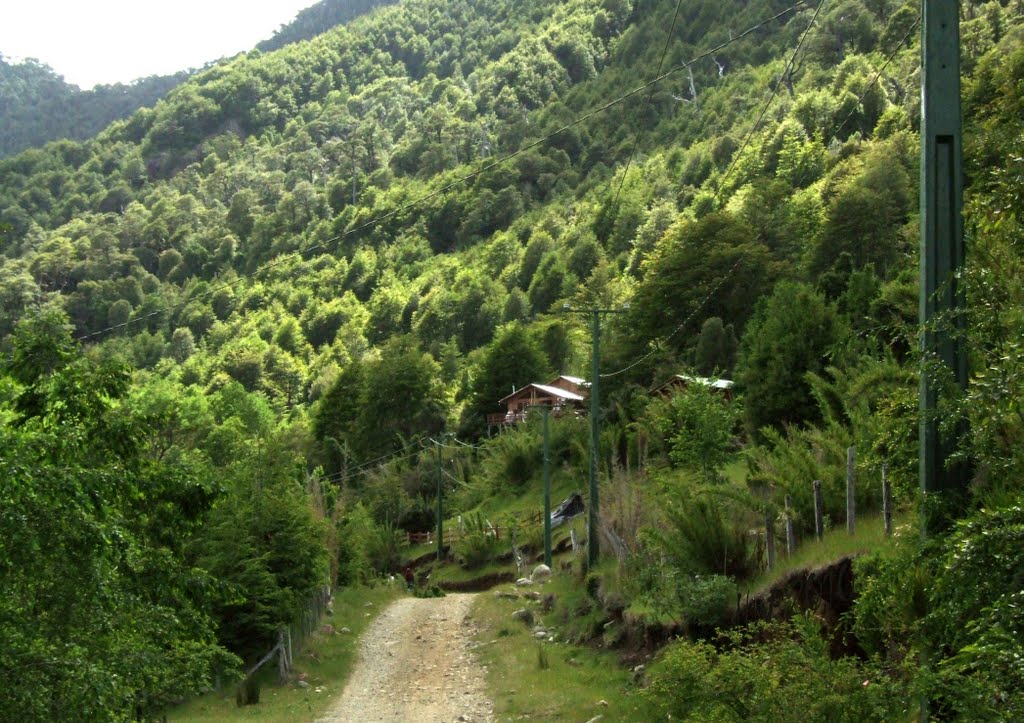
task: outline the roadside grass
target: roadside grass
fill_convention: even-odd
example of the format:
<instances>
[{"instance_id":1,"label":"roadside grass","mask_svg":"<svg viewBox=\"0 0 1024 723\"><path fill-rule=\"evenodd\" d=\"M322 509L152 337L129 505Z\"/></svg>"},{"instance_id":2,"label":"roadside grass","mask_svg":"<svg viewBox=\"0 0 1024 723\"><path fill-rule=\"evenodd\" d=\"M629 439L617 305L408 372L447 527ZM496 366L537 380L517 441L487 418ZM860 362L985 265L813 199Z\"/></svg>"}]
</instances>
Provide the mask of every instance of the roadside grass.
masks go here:
<instances>
[{"instance_id":1,"label":"roadside grass","mask_svg":"<svg viewBox=\"0 0 1024 723\"><path fill-rule=\"evenodd\" d=\"M404 594L404 583L396 582L372 587L346 588L335 592L333 614L325 615L320 624L335 627L334 634L315 633L307 643L302 653L295 655L294 675L304 679L309 687L303 688L294 683L279 683L275 662L269 663L257 675L261 685L260 703L238 708L235 699L236 684L227 686L222 690L211 692L168 711L168 720L195 723L214 723L238 721L262 721L268 723L292 723L316 720L341 693L355 663L359 636L376 616L388 603ZM344 627L350 628L350 633L337 632Z\"/></svg>"},{"instance_id":2,"label":"roadside grass","mask_svg":"<svg viewBox=\"0 0 1024 723\"><path fill-rule=\"evenodd\" d=\"M894 533L892 538L885 538L883 517L879 514L859 517L856 522L855 535L849 535L844 526L826 531L821 541L812 538L801 541L792 557L786 557L784 545L777 555L777 565L773 570L764 572L740 585L742 593L753 595L766 590L793 570L815 567L833 562L845 556L871 553L892 547L898 537L919 534L916 514L910 510L894 516L893 523Z\"/></svg>"},{"instance_id":3,"label":"roadside grass","mask_svg":"<svg viewBox=\"0 0 1024 723\"><path fill-rule=\"evenodd\" d=\"M574 574L556 574L550 582L536 589L543 594L555 593L556 608L544 614L537 604L526 599L506 600L489 593L480 594L474 607L474 617L479 626L477 655L486 668L488 691L498 720L530 719L586 722L599 715L610 721L650 721L656 715L632 679L632 672L620 664L614 651L595 647L583 647L564 642L568 634L565 619L578 621L587 593ZM533 629L512 618L512 612L524 607L531 608L538 623L556 634L556 642L540 642L535 639ZM595 611L591 610L583 615L588 618Z\"/></svg>"}]
</instances>

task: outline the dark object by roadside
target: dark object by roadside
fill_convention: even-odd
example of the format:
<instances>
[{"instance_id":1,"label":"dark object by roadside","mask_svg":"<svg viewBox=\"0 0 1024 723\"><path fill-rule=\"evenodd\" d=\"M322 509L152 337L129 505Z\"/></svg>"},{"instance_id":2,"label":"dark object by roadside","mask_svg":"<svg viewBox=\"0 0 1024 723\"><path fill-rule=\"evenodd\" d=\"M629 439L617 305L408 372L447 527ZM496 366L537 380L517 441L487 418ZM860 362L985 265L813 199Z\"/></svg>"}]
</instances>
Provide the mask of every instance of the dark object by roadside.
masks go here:
<instances>
[{"instance_id":1,"label":"dark object by roadside","mask_svg":"<svg viewBox=\"0 0 1024 723\"><path fill-rule=\"evenodd\" d=\"M585 508L583 497L579 492L574 492L559 505L551 514L551 526L555 527L584 512Z\"/></svg>"}]
</instances>

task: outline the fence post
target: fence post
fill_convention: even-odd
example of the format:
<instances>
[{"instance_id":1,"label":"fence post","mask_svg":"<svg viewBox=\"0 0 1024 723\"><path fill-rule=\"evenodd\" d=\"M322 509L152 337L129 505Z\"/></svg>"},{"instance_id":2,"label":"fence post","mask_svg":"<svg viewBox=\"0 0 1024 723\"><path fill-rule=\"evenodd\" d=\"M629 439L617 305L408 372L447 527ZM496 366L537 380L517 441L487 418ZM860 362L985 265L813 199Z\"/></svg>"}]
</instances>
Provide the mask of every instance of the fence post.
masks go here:
<instances>
[{"instance_id":1,"label":"fence post","mask_svg":"<svg viewBox=\"0 0 1024 723\"><path fill-rule=\"evenodd\" d=\"M796 543L794 527L791 511L792 501L791 495L786 494L785 497L785 526L787 550L787 556L790 557L795 553Z\"/></svg>"},{"instance_id":2,"label":"fence post","mask_svg":"<svg viewBox=\"0 0 1024 723\"><path fill-rule=\"evenodd\" d=\"M281 681L286 681L289 668L284 646L284 631L279 628L278 635L278 645L277 643L278 659L279 677Z\"/></svg>"},{"instance_id":3,"label":"fence post","mask_svg":"<svg viewBox=\"0 0 1024 723\"><path fill-rule=\"evenodd\" d=\"M813 484L814 506L815 536L819 542L823 536L823 497L820 480L814 480Z\"/></svg>"},{"instance_id":4,"label":"fence post","mask_svg":"<svg viewBox=\"0 0 1024 723\"><path fill-rule=\"evenodd\" d=\"M885 535L888 537L892 535L892 501L891 488L887 474L888 469L887 465L883 465L882 470L883 513Z\"/></svg>"},{"instance_id":5,"label":"fence post","mask_svg":"<svg viewBox=\"0 0 1024 723\"><path fill-rule=\"evenodd\" d=\"M848 534L855 535L855 519L856 515L855 504L855 449L851 446L847 451L846 501L847 513L847 528Z\"/></svg>"},{"instance_id":6,"label":"fence post","mask_svg":"<svg viewBox=\"0 0 1024 723\"><path fill-rule=\"evenodd\" d=\"M774 528L774 519L770 510L766 508L764 515L766 535L767 568L769 571L775 568L775 551Z\"/></svg>"}]
</instances>

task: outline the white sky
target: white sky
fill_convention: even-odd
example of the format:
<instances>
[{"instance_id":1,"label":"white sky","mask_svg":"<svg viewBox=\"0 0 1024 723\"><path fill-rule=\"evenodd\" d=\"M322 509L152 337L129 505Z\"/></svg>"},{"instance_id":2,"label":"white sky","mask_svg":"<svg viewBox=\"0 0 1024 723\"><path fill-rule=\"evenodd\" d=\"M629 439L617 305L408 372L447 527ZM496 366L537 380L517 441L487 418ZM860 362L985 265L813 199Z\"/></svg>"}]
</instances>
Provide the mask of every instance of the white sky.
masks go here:
<instances>
[{"instance_id":1,"label":"white sky","mask_svg":"<svg viewBox=\"0 0 1024 723\"><path fill-rule=\"evenodd\" d=\"M101 83L129 82L145 76L169 74L250 49L295 17L299 10L314 4L317 0L3 0L0 4L0 52L10 62L32 57L50 66L68 82L87 89Z\"/></svg>"}]
</instances>

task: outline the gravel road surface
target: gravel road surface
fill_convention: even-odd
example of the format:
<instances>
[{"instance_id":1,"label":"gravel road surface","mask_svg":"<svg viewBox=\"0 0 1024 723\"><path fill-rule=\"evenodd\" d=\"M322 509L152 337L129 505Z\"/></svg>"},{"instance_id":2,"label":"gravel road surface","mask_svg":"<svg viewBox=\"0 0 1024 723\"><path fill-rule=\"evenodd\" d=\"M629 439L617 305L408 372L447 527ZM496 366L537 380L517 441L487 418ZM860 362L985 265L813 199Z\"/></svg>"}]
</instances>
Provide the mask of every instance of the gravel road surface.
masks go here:
<instances>
[{"instance_id":1,"label":"gravel road surface","mask_svg":"<svg viewBox=\"0 0 1024 723\"><path fill-rule=\"evenodd\" d=\"M484 692L484 672L470 650L474 628L469 613L475 595L470 594L451 594L441 598L404 598L394 602L378 616L362 637L357 665L341 696L317 723L356 722L362 723L379 722L438 723L458 721L494 722L493 707Z\"/></svg>"}]
</instances>

